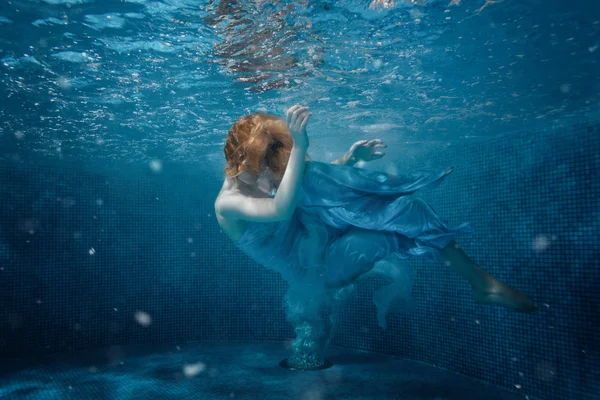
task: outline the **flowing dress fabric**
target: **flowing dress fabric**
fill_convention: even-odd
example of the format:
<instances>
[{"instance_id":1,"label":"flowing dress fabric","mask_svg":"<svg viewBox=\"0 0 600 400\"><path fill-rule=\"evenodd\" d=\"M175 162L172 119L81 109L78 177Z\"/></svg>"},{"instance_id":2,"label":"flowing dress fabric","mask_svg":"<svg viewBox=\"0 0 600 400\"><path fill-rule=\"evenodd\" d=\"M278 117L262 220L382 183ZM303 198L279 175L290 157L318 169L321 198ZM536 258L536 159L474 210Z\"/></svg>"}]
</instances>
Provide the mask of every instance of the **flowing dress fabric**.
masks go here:
<instances>
[{"instance_id":1,"label":"flowing dress fabric","mask_svg":"<svg viewBox=\"0 0 600 400\"><path fill-rule=\"evenodd\" d=\"M397 176L345 166L311 161L306 163L302 186L302 194L291 220L271 223L249 222L243 236L235 243L239 248L264 267L280 273L289 283L308 278L321 280L329 287L342 287L373 268L374 263L391 257L403 259L415 256L424 256L437 261L441 249L457 237L472 232L468 223L450 229L423 200L411 195L420 189L436 187L449 172L448 168L433 172L425 172L404 176Z\"/></svg>"}]
</instances>

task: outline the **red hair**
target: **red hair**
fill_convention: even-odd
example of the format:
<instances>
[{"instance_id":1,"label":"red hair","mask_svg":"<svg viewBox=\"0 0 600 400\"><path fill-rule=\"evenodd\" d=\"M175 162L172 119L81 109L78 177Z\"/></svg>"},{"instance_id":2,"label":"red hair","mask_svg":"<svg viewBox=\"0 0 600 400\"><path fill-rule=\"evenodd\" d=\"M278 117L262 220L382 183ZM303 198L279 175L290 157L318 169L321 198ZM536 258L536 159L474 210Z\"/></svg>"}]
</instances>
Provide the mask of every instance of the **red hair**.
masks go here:
<instances>
[{"instance_id":1,"label":"red hair","mask_svg":"<svg viewBox=\"0 0 600 400\"><path fill-rule=\"evenodd\" d=\"M272 172L276 176L281 179L286 169L293 144L293 139L283 119L266 113L254 113L243 117L236 121L229 130L224 150L226 161L225 174L230 177L235 177L244 171L253 175L259 175L262 171L265 164Z\"/></svg>"}]
</instances>

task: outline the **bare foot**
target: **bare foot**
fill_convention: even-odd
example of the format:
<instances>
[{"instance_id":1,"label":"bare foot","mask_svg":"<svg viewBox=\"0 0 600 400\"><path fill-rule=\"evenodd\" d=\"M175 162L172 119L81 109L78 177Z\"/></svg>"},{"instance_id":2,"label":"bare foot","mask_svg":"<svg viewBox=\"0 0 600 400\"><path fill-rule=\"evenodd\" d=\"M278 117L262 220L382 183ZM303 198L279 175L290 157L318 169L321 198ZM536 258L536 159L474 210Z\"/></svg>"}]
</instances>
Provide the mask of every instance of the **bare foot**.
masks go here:
<instances>
[{"instance_id":1,"label":"bare foot","mask_svg":"<svg viewBox=\"0 0 600 400\"><path fill-rule=\"evenodd\" d=\"M473 289L473 297L475 301L479 303L506 307L518 312L529 313L537 311L538 307L531 298L524 294L493 278L485 289Z\"/></svg>"}]
</instances>

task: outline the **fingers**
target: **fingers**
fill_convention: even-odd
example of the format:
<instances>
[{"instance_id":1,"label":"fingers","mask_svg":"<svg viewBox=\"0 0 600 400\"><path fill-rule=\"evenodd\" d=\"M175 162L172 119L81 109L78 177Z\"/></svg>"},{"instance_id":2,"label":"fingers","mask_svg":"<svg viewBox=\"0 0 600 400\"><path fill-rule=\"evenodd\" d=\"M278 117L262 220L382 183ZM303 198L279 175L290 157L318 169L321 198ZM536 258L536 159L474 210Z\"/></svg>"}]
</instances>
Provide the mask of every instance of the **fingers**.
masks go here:
<instances>
[{"instance_id":1,"label":"fingers","mask_svg":"<svg viewBox=\"0 0 600 400\"><path fill-rule=\"evenodd\" d=\"M300 115L301 115L306 111L308 111L308 107L299 107L291 114L293 114L292 118L293 122L298 123L299 121L298 119Z\"/></svg>"},{"instance_id":2,"label":"fingers","mask_svg":"<svg viewBox=\"0 0 600 400\"><path fill-rule=\"evenodd\" d=\"M361 140L354 143L353 147L358 147L358 146L370 148L385 148L388 146L380 139L375 139L371 140Z\"/></svg>"},{"instance_id":3,"label":"fingers","mask_svg":"<svg viewBox=\"0 0 600 400\"><path fill-rule=\"evenodd\" d=\"M289 126L292 122L292 119L295 111L301 107L298 105L294 105L287 110L286 115L286 121Z\"/></svg>"},{"instance_id":4,"label":"fingers","mask_svg":"<svg viewBox=\"0 0 600 400\"><path fill-rule=\"evenodd\" d=\"M309 119L312 114L313 113L303 113L301 116L303 119L301 123L300 130L302 131L304 130Z\"/></svg>"},{"instance_id":5,"label":"fingers","mask_svg":"<svg viewBox=\"0 0 600 400\"><path fill-rule=\"evenodd\" d=\"M306 107L298 105L295 105L286 111L286 121L288 126L295 126L303 121L298 119L298 117L308 110L308 107Z\"/></svg>"},{"instance_id":6,"label":"fingers","mask_svg":"<svg viewBox=\"0 0 600 400\"><path fill-rule=\"evenodd\" d=\"M291 117L292 113L295 109L298 106L291 106L286 112L286 124L289 126L291 122Z\"/></svg>"},{"instance_id":7,"label":"fingers","mask_svg":"<svg viewBox=\"0 0 600 400\"><path fill-rule=\"evenodd\" d=\"M369 141L368 140L367 146L371 148L375 147L378 148L385 148L388 146L380 139L374 139Z\"/></svg>"}]
</instances>

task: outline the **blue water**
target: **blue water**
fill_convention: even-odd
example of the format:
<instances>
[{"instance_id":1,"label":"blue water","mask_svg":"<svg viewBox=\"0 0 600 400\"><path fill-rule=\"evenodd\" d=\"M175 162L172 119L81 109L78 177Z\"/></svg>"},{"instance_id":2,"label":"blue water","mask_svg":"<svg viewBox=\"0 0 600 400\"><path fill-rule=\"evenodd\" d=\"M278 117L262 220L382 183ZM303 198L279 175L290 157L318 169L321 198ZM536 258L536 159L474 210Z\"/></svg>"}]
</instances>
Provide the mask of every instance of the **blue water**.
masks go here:
<instances>
[{"instance_id":1,"label":"blue water","mask_svg":"<svg viewBox=\"0 0 600 400\"><path fill-rule=\"evenodd\" d=\"M331 1L53 0L0 0L0 398L222 398L323 400L331 398L440 399L596 399L600 384L600 350L596 338L599 306L600 149L600 1L530 0L388 1L350 0ZM387 144L386 156L363 167L394 173L420 167L456 166L451 178L426 199L454 225L474 221L475 237L464 241L465 249L497 276L534 297L542 308L536 316L525 316L474 306L464 283L440 266L418 264L414 314L391 313L387 330L379 328L371 297L382 281L364 282L340 317L331 369L319 375L291 375L276 364L286 356L293 335L281 304L287 288L279 276L251 262L226 239L215 221L213 203L223 178L223 146L228 128L241 115L258 110L280 115L293 104L307 104L313 112L308 130L311 158L328 162L342 155L356 139L382 138ZM195 344L206 342L262 342L245 346ZM357 355L356 349L388 354L379 356ZM408 359L430 364L417 368ZM148 345L141 353L130 345Z\"/></svg>"},{"instance_id":2,"label":"blue water","mask_svg":"<svg viewBox=\"0 0 600 400\"><path fill-rule=\"evenodd\" d=\"M183 1L87 1L42 0L38 1L3 1L0 10L1 43L0 48L2 119L4 133L18 132L16 139L4 137L10 146L23 146L52 157L76 157L86 159L115 159L125 162L207 159L212 173L219 174L224 133L235 118L251 110L265 110L278 114L297 102L315 109L310 128L313 154L327 159L343 151L347 142L366 136L379 136L391 144L404 146L404 155L443 148L449 143L484 139L504 133L546 127L550 123L599 118L598 77L600 14L597 1L502 1L464 0L453 6L439 0L415 6L397 1L370 9L368 1L281 1L276 3Z\"/></svg>"}]
</instances>

